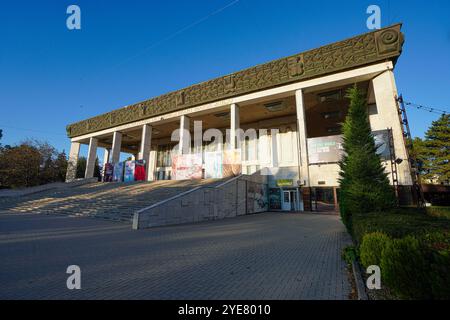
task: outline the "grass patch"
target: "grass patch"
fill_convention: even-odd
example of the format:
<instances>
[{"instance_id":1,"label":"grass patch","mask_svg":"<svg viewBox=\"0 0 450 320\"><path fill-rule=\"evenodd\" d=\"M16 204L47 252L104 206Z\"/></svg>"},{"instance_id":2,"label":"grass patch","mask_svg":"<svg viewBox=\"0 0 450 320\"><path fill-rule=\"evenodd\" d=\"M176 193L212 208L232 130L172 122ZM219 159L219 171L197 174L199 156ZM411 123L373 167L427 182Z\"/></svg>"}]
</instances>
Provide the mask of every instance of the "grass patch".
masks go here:
<instances>
[{"instance_id":1,"label":"grass patch","mask_svg":"<svg viewBox=\"0 0 450 320\"><path fill-rule=\"evenodd\" d=\"M443 218L450 219L450 207L446 206L431 206L433 207L428 207L426 208L426 212L429 216Z\"/></svg>"}]
</instances>

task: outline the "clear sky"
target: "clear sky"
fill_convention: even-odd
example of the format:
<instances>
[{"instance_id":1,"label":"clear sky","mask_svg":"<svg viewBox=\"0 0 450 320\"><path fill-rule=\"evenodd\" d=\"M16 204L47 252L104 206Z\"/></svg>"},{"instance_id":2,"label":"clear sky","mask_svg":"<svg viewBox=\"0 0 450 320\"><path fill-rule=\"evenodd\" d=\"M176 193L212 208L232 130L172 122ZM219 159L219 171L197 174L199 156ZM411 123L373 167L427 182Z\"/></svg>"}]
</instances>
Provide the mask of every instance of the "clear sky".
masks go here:
<instances>
[{"instance_id":1,"label":"clear sky","mask_svg":"<svg viewBox=\"0 0 450 320\"><path fill-rule=\"evenodd\" d=\"M3 132L2 144L15 144L26 138L35 138L48 141L60 150L69 150L69 140L65 134L65 126L70 123L199 82L366 32L366 8L372 4L380 5L382 12L382 27L402 21L406 41L395 71L398 89L407 100L450 111L450 0L406 1L385 0L373 1L349 0L342 1L260 0L123 1L85 0L1 1L0 12L0 128ZM413 136L423 136L425 130L438 115L414 109L407 109ZM68 30L66 26L66 9L71 3L81 7L81 30Z\"/></svg>"}]
</instances>

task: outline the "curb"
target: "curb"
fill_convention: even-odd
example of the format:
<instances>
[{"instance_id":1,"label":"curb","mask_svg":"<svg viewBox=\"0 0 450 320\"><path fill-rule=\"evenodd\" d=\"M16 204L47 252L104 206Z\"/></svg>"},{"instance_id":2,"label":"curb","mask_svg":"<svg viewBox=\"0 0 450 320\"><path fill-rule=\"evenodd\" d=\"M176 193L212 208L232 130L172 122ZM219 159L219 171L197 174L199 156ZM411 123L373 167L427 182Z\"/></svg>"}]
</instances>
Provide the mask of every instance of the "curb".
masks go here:
<instances>
[{"instance_id":1,"label":"curb","mask_svg":"<svg viewBox=\"0 0 450 320\"><path fill-rule=\"evenodd\" d=\"M361 275L361 269L359 264L357 261L353 261L352 264L352 269L356 285L358 300L368 300L368 296L365 290L365 285Z\"/></svg>"}]
</instances>

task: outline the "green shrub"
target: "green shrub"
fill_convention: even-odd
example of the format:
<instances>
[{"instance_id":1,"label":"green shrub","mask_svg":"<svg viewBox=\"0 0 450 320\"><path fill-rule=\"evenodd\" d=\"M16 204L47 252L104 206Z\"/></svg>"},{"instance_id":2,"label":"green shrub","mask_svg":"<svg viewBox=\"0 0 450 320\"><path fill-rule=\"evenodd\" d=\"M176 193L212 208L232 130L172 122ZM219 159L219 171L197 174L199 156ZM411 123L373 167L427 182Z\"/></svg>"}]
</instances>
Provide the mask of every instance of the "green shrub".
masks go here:
<instances>
[{"instance_id":1,"label":"green shrub","mask_svg":"<svg viewBox=\"0 0 450 320\"><path fill-rule=\"evenodd\" d=\"M348 247L344 247L342 251L342 257L345 262L350 265L351 264L356 260L357 255L357 251L355 247L356 246L346 246Z\"/></svg>"},{"instance_id":2,"label":"green shrub","mask_svg":"<svg viewBox=\"0 0 450 320\"><path fill-rule=\"evenodd\" d=\"M432 292L434 299L439 299L450 300L450 275L449 271L450 265L450 250L445 251L432 251L432 262L430 265L430 279Z\"/></svg>"},{"instance_id":3,"label":"green shrub","mask_svg":"<svg viewBox=\"0 0 450 320\"><path fill-rule=\"evenodd\" d=\"M374 232L372 233L364 234L361 245L359 249L360 254L360 258L362 265L366 268L371 265L378 265L379 267L381 261L382 253L386 247L389 241L391 241L389 237L385 234L380 232Z\"/></svg>"},{"instance_id":4,"label":"green shrub","mask_svg":"<svg viewBox=\"0 0 450 320\"><path fill-rule=\"evenodd\" d=\"M382 274L382 280L398 297L406 299L431 299L432 297L428 274L429 270L429 265L427 265L423 249L419 240L411 236L407 236L401 239L395 239L389 242L383 252L380 265Z\"/></svg>"},{"instance_id":5,"label":"green shrub","mask_svg":"<svg viewBox=\"0 0 450 320\"><path fill-rule=\"evenodd\" d=\"M450 234L443 232L436 232L431 234L428 234L422 237L422 241L426 248L426 258L429 263L429 280L434 300L435 299L450 299Z\"/></svg>"}]
</instances>

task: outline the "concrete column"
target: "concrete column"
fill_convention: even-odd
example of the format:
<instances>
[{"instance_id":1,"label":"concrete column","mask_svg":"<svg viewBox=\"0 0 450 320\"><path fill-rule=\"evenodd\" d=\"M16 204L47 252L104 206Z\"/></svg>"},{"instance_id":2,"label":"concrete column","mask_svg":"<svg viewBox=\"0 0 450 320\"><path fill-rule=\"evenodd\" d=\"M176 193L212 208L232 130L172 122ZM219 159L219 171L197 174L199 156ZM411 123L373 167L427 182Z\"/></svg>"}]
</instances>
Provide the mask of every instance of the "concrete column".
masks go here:
<instances>
[{"instance_id":1,"label":"concrete column","mask_svg":"<svg viewBox=\"0 0 450 320\"><path fill-rule=\"evenodd\" d=\"M231 104L230 117L231 122L230 125L230 148L231 150L235 149L240 148L240 144L238 140L239 136L237 135L237 131L240 127L239 106L236 104Z\"/></svg>"},{"instance_id":2,"label":"concrete column","mask_svg":"<svg viewBox=\"0 0 450 320\"><path fill-rule=\"evenodd\" d=\"M69 154L69 158L68 163L66 174L66 182L69 182L75 180L76 176L77 165L79 156L80 147L80 143L78 142L72 142Z\"/></svg>"},{"instance_id":3,"label":"concrete column","mask_svg":"<svg viewBox=\"0 0 450 320\"><path fill-rule=\"evenodd\" d=\"M180 127L179 132L180 130L178 154L189 154L190 152L191 139L190 138L190 118L184 115L183 114L180 118Z\"/></svg>"},{"instance_id":4,"label":"concrete column","mask_svg":"<svg viewBox=\"0 0 450 320\"><path fill-rule=\"evenodd\" d=\"M259 141L258 139L259 147L259 159L258 159L261 166L262 167L268 167L271 163L272 159L270 155L271 154L270 149L270 144L269 131L266 129L262 130L259 130Z\"/></svg>"},{"instance_id":5,"label":"concrete column","mask_svg":"<svg viewBox=\"0 0 450 320\"><path fill-rule=\"evenodd\" d=\"M255 161L259 160L257 158L257 138L254 138L247 140L248 144L248 154L249 158L245 160L250 161Z\"/></svg>"},{"instance_id":6,"label":"concrete column","mask_svg":"<svg viewBox=\"0 0 450 320\"><path fill-rule=\"evenodd\" d=\"M121 133L117 131L113 133L113 139L111 155L111 162L114 164L120 161L121 144L122 138L122 133Z\"/></svg>"},{"instance_id":7,"label":"concrete column","mask_svg":"<svg viewBox=\"0 0 450 320\"><path fill-rule=\"evenodd\" d=\"M147 175L148 181L152 181L156 180L155 178L155 174L157 158L157 150L151 150L149 154L149 163L147 167Z\"/></svg>"},{"instance_id":8,"label":"concrete column","mask_svg":"<svg viewBox=\"0 0 450 320\"><path fill-rule=\"evenodd\" d=\"M388 123L390 128L391 126L393 136L395 153L396 157L403 159L403 162L398 165L398 172L399 184L404 185L411 185L412 183L410 170L407 151L404 141L403 134L398 111L396 98L397 96L397 90L394 75L392 70L388 70L383 73L372 80L373 87L376 104L376 114L371 114L369 118L372 130L382 130L386 129Z\"/></svg>"},{"instance_id":9,"label":"concrete column","mask_svg":"<svg viewBox=\"0 0 450 320\"><path fill-rule=\"evenodd\" d=\"M88 153L86 164L85 178L91 178L94 176L94 172L96 156L97 147L98 143L98 139L96 138L91 137L90 140L89 144Z\"/></svg>"},{"instance_id":10,"label":"concrete column","mask_svg":"<svg viewBox=\"0 0 450 320\"><path fill-rule=\"evenodd\" d=\"M112 149L106 148L105 147L104 152L103 165L104 165L109 162L111 150Z\"/></svg>"},{"instance_id":11,"label":"concrete column","mask_svg":"<svg viewBox=\"0 0 450 320\"><path fill-rule=\"evenodd\" d=\"M297 124L298 132L299 146L300 180L305 182L305 187L310 187L309 168L308 156L307 141L307 135L306 124L305 109L302 90L298 90L295 92L296 102Z\"/></svg>"},{"instance_id":12,"label":"concrete column","mask_svg":"<svg viewBox=\"0 0 450 320\"><path fill-rule=\"evenodd\" d=\"M271 164L273 168L278 168L279 165L278 160L279 147L278 142L279 141L278 136L278 129L271 129Z\"/></svg>"},{"instance_id":13,"label":"concrete column","mask_svg":"<svg viewBox=\"0 0 450 320\"><path fill-rule=\"evenodd\" d=\"M141 146L140 145L139 159L145 161L146 168L147 180L150 181L150 177L153 176L153 172L150 163L151 137L152 139L152 128L151 126L146 124L147 125L143 125L142 129Z\"/></svg>"}]
</instances>

